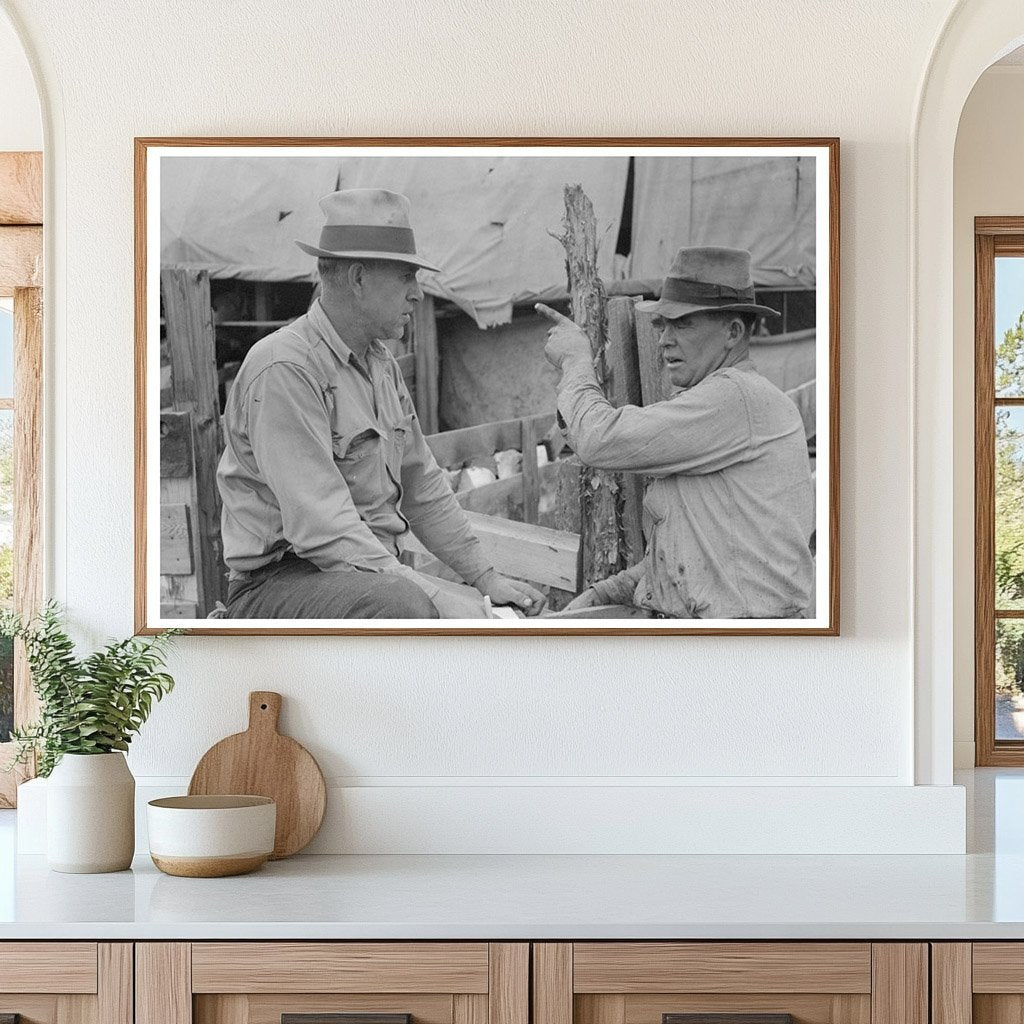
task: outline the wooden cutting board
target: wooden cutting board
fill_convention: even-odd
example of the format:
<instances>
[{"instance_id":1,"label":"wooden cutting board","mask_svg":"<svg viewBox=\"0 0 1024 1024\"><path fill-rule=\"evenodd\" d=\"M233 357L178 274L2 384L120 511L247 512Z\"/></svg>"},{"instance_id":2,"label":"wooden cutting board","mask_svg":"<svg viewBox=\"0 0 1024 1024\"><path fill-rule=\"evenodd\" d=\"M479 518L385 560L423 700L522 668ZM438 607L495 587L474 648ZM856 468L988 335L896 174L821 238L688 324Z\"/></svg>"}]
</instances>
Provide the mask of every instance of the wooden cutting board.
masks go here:
<instances>
[{"instance_id":1,"label":"wooden cutting board","mask_svg":"<svg viewBox=\"0 0 1024 1024\"><path fill-rule=\"evenodd\" d=\"M249 694L249 724L247 730L227 737L216 744L201 758L192 776L188 791L189 795L234 794L258 795L273 798L277 805L275 844L271 859L280 859L292 855L305 847L319 830L326 809L326 789L322 772L312 755L294 739L282 735L277 731L282 702L281 694L258 690Z\"/></svg>"}]
</instances>

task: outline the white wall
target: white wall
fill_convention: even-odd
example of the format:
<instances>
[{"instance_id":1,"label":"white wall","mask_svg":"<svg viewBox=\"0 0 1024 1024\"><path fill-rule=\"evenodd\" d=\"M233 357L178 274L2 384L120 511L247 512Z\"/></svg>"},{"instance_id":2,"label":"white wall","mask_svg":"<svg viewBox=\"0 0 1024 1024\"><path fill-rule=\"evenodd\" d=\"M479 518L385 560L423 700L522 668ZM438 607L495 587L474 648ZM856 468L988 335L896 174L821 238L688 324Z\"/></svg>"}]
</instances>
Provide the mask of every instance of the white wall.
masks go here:
<instances>
[{"instance_id":1,"label":"white wall","mask_svg":"<svg viewBox=\"0 0 1024 1024\"><path fill-rule=\"evenodd\" d=\"M42 149L42 125L36 88L23 46L7 20L0 15L0 151L38 151Z\"/></svg>"},{"instance_id":2,"label":"white wall","mask_svg":"<svg viewBox=\"0 0 1024 1024\"><path fill-rule=\"evenodd\" d=\"M964 108L957 136L954 169L955 205L954 236L954 402L953 409L955 524L954 665L955 748L957 765L965 768L974 764L974 467L974 217L988 215L1024 215L1024 65L992 67L979 78Z\"/></svg>"},{"instance_id":3,"label":"white wall","mask_svg":"<svg viewBox=\"0 0 1024 1024\"><path fill-rule=\"evenodd\" d=\"M213 739L240 727L247 690L277 688L287 695L285 728L305 741L335 783L385 794L398 788L423 805L483 785L591 787L601 782L702 786L907 787L914 781L911 381L909 154L918 85L948 7L946 0L910 4L724 1L699 14L673 0L544 4L518 0L496 7L445 0L289 5L263 0L217 4L4 0L41 65L53 132L48 197L52 588L88 637L129 633L132 626L132 137L138 135L836 135L842 138L842 638L478 639L182 638L172 664L179 686L135 744L131 760L137 775L178 782ZM956 832L956 801L934 811ZM875 828L892 836L877 789ZM859 791L833 789L833 803Z\"/></svg>"}]
</instances>

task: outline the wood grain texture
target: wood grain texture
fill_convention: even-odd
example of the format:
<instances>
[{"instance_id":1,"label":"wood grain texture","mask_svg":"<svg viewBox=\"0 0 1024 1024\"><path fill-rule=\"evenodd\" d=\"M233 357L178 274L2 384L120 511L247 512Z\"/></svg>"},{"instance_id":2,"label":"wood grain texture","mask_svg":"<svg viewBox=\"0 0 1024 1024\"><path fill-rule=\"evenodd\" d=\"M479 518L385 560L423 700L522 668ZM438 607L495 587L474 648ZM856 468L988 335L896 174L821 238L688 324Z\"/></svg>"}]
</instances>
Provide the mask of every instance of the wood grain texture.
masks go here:
<instances>
[{"instance_id":1,"label":"wood grain texture","mask_svg":"<svg viewBox=\"0 0 1024 1024\"><path fill-rule=\"evenodd\" d=\"M1024 996L1009 994L975 994L972 1001L973 1024L1024 1024Z\"/></svg>"},{"instance_id":2,"label":"wood grain texture","mask_svg":"<svg viewBox=\"0 0 1024 1024\"><path fill-rule=\"evenodd\" d=\"M423 299L415 305L413 316L413 338L415 369L415 404L422 431L426 434L436 433L439 428L438 414L439 396L439 365L438 342L433 295L424 295Z\"/></svg>"},{"instance_id":3,"label":"wood grain texture","mask_svg":"<svg viewBox=\"0 0 1024 1024\"><path fill-rule=\"evenodd\" d=\"M931 1024L972 1024L972 943L931 943Z\"/></svg>"},{"instance_id":4,"label":"wood grain texture","mask_svg":"<svg viewBox=\"0 0 1024 1024\"><path fill-rule=\"evenodd\" d=\"M249 723L246 731L227 737L216 744L201 758L193 774L188 791L190 795L227 794L260 795L274 799L277 806L274 853L271 858L275 860L292 855L307 846L321 826L326 808L326 788L322 772L312 755L295 740L277 732L282 702L281 694L265 691L256 691L249 694Z\"/></svg>"},{"instance_id":5,"label":"wood grain texture","mask_svg":"<svg viewBox=\"0 0 1024 1024\"><path fill-rule=\"evenodd\" d=\"M41 288L43 283L43 227L27 226L0 226L0 297L12 297L17 288Z\"/></svg>"},{"instance_id":6,"label":"wood grain texture","mask_svg":"<svg viewBox=\"0 0 1024 1024\"><path fill-rule=\"evenodd\" d=\"M134 950L131 942L101 943L97 946L98 974L96 1018L99 1024L134 1024Z\"/></svg>"},{"instance_id":7,"label":"wood grain texture","mask_svg":"<svg viewBox=\"0 0 1024 1024\"><path fill-rule=\"evenodd\" d=\"M43 320L42 291L37 288L18 288L14 295L14 397L16 408L14 419L14 608L25 620L34 617L41 609L43 598L43 473L42 432ZM15 669L15 724L20 726L36 720L39 714L38 698L32 686L31 676L23 644L19 641L16 646Z\"/></svg>"},{"instance_id":8,"label":"wood grain texture","mask_svg":"<svg viewBox=\"0 0 1024 1024\"><path fill-rule=\"evenodd\" d=\"M191 413L194 483L192 502L195 511L193 523L200 611L204 616L226 597L227 586L220 527L221 505L216 473L222 447L217 372L215 361L215 336L212 314L209 277L206 272L183 268L163 268L160 276L166 321L167 343L171 358L173 403L176 411Z\"/></svg>"},{"instance_id":9,"label":"wood grain texture","mask_svg":"<svg viewBox=\"0 0 1024 1024\"><path fill-rule=\"evenodd\" d=\"M573 948L571 943L534 943L532 948L533 964L532 991L533 1004L532 1024L573 1024Z\"/></svg>"},{"instance_id":10,"label":"wood grain texture","mask_svg":"<svg viewBox=\"0 0 1024 1024\"><path fill-rule=\"evenodd\" d=\"M98 1024L97 1017L97 1000L96 996L68 995L63 994L57 997L56 1006L56 1024Z\"/></svg>"},{"instance_id":11,"label":"wood grain texture","mask_svg":"<svg viewBox=\"0 0 1024 1024\"><path fill-rule=\"evenodd\" d=\"M58 1016L58 999L63 998L53 994L7 994L0 992L0 1024L56 1024Z\"/></svg>"},{"instance_id":12,"label":"wood grain texture","mask_svg":"<svg viewBox=\"0 0 1024 1024\"><path fill-rule=\"evenodd\" d=\"M172 942L166 943L142 942L135 945L135 1024L192 1024L192 993L191 948L190 943Z\"/></svg>"},{"instance_id":13,"label":"wood grain texture","mask_svg":"<svg viewBox=\"0 0 1024 1024\"><path fill-rule=\"evenodd\" d=\"M229 1020L221 1012L219 1020L203 1012L203 1020L197 1019L195 1024L281 1024L282 1014L322 1014L339 1013L370 1014L383 1012L413 1015L413 1024L453 1024L453 998L450 994L366 993L342 994L301 994L205 995L196 997L197 1015L200 1007L237 1000L244 1001L246 1012L244 1016L234 1012ZM465 996L486 1001L486 996ZM488 1024L485 1019L478 1024Z\"/></svg>"},{"instance_id":14,"label":"wood grain texture","mask_svg":"<svg viewBox=\"0 0 1024 1024\"><path fill-rule=\"evenodd\" d=\"M488 1024L530 1024L530 960L528 943L497 942L489 945Z\"/></svg>"},{"instance_id":15,"label":"wood grain texture","mask_svg":"<svg viewBox=\"0 0 1024 1024\"><path fill-rule=\"evenodd\" d=\"M237 943L194 943L192 949L192 982L195 993L316 993L382 992L395 993L486 993L488 989L488 951L486 943Z\"/></svg>"},{"instance_id":16,"label":"wood grain texture","mask_svg":"<svg viewBox=\"0 0 1024 1024\"><path fill-rule=\"evenodd\" d=\"M1024 993L1024 944L1017 942L979 942L973 944L972 967L972 988L974 993Z\"/></svg>"},{"instance_id":17,"label":"wood grain texture","mask_svg":"<svg viewBox=\"0 0 1024 1024\"><path fill-rule=\"evenodd\" d=\"M991 235L977 235L975 241L975 745L976 765L990 765L995 751L995 730L994 501L995 436L994 425L994 270L993 241Z\"/></svg>"},{"instance_id":18,"label":"wood grain texture","mask_svg":"<svg viewBox=\"0 0 1024 1024\"><path fill-rule=\"evenodd\" d=\"M575 1024L624 1024L625 1018L625 996L612 994L604 995L581 994L574 996L573 1001L575 1020Z\"/></svg>"},{"instance_id":19,"label":"wood grain texture","mask_svg":"<svg viewBox=\"0 0 1024 1024\"><path fill-rule=\"evenodd\" d=\"M466 515L487 556L498 571L520 578L562 589L572 589L576 580L577 555L581 539L576 535L532 524L514 522L467 511Z\"/></svg>"},{"instance_id":20,"label":"wood grain texture","mask_svg":"<svg viewBox=\"0 0 1024 1024\"><path fill-rule=\"evenodd\" d=\"M923 943L875 943L871 945L872 965L872 1001L871 1024L929 1024L929 958L927 945Z\"/></svg>"},{"instance_id":21,"label":"wood grain texture","mask_svg":"<svg viewBox=\"0 0 1024 1024\"><path fill-rule=\"evenodd\" d=\"M41 225L43 221L43 160L41 152L31 151L0 152L0 225Z\"/></svg>"},{"instance_id":22,"label":"wood grain texture","mask_svg":"<svg viewBox=\"0 0 1024 1024\"><path fill-rule=\"evenodd\" d=\"M452 1024L488 1024L488 996L484 994L473 994L457 993L452 996Z\"/></svg>"},{"instance_id":23,"label":"wood grain texture","mask_svg":"<svg viewBox=\"0 0 1024 1024\"><path fill-rule=\"evenodd\" d=\"M574 949L574 990L578 993L653 993L657 992L752 993L806 992L817 993L869 993L871 989L871 946L866 943L786 943L782 942L734 943L575 943Z\"/></svg>"},{"instance_id":24,"label":"wood grain texture","mask_svg":"<svg viewBox=\"0 0 1024 1024\"><path fill-rule=\"evenodd\" d=\"M144 456L145 449L146 283L146 233L147 155L166 147L185 146L205 147L400 146L502 147L525 146L598 146L628 149L647 146L774 148L799 146L826 149L829 162L829 350L830 498L829 521L829 624L819 627L709 628L691 625L544 629L533 627L452 628L441 624L424 628L396 629L388 627L325 628L317 624L299 627L230 627L234 635L353 635L367 637L409 634L426 636L487 635L503 636L732 635L763 636L835 636L840 632L839 442L840 176L840 141L834 137L618 137L413 137L224 137L136 137L135 142L135 211L136 463L135 600L137 633L150 636L159 630L147 621L144 584L146 562ZM206 625L189 630L196 635L224 635L224 626ZM629 294L637 290L632 282L627 282Z\"/></svg>"},{"instance_id":25,"label":"wood grain texture","mask_svg":"<svg viewBox=\"0 0 1024 1024\"><path fill-rule=\"evenodd\" d=\"M197 995L193 999L193 1024L247 1024L251 1019L251 1010L249 998L246 994ZM272 1017L272 1024L280 1024L282 1008L279 1003Z\"/></svg>"},{"instance_id":26,"label":"wood grain texture","mask_svg":"<svg viewBox=\"0 0 1024 1024\"><path fill-rule=\"evenodd\" d=\"M663 1014L683 1012L708 1015L729 1014L752 1014L767 1013L777 1015L791 1014L799 1024L870 1024L870 994L846 994L842 995L797 993L718 994L698 993L660 993L625 996L625 1024L661 1024Z\"/></svg>"},{"instance_id":27,"label":"wood grain texture","mask_svg":"<svg viewBox=\"0 0 1024 1024\"><path fill-rule=\"evenodd\" d=\"M0 959L0 993L38 993L93 994L97 993L97 944L93 942L4 942Z\"/></svg>"}]
</instances>

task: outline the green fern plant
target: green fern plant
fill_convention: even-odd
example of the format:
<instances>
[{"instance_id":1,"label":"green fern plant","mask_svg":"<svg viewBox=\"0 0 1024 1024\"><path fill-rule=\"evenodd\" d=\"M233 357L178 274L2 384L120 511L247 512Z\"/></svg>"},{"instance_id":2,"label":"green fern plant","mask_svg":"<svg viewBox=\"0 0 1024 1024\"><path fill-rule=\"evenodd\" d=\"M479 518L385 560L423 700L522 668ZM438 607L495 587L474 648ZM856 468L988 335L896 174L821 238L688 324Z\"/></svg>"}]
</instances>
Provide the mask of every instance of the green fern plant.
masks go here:
<instances>
[{"instance_id":1,"label":"green fern plant","mask_svg":"<svg viewBox=\"0 0 1024 1024\"><path fill-rule=\"evenodd\" d=\"M154 701L159 701L174 688L173 677L162 671L171 639L183 630L170 630L150 638L133 637L113 642L81 659L76 656L73 643L62 624L59 606L51 601L35 619L25 624L14 611L0 612L0 635L23 640L34 689L39 698L41 713L38 721L10 733L17 749L9 769L26 762L34 751L37 756L37 771L40 776L49 776L64 754L96 754L127 750L133 736L150 715Z\"/></svg>"}]
</instances>

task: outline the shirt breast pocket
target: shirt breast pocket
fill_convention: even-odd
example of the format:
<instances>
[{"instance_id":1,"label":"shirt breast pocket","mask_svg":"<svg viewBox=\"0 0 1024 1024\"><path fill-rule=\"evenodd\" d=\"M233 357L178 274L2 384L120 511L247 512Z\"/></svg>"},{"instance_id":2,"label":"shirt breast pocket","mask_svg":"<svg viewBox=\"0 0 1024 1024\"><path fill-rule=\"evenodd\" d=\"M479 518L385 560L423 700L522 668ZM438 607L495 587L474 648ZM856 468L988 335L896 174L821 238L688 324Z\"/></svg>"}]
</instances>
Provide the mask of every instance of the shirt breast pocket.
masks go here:
<instances>
[{"instance_id":1,"label":"shirt breast pocket","mask_svg":"<svg viewBox=\"0 0 1024 1024\"><path fill-rule=\"evenodd\" d=\"M334 460L346 482L357 504L379 497L382 481L382 469L381 448L383 440L379 431L371 427L350 435L335 436L332 441Z\"/></svg>"}]
</instances>

